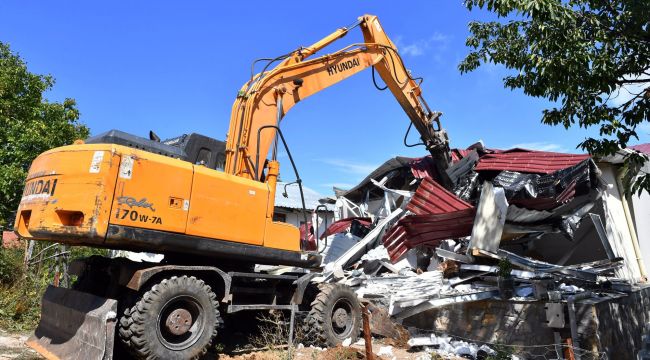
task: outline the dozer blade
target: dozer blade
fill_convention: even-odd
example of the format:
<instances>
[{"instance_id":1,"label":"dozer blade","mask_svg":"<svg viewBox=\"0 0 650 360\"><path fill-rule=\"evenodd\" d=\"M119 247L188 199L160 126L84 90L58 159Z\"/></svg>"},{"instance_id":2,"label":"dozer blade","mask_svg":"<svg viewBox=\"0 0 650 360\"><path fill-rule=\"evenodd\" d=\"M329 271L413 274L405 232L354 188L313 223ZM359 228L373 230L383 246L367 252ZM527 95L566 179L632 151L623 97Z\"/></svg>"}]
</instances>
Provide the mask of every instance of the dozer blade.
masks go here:
<instances>
[{"instance_id":1,"label":"dozer blade","mask_svg":"<svg viewBox=\"0 0 650 360\"><path fill-rule=\"evenodd\" d=\"M33 335L25 342L29 346L48 359L73 360L107 360L112 359L116 321L117 301L70 289L49 286L42 299L41 320Z\"/></svg>"}]
</instances>

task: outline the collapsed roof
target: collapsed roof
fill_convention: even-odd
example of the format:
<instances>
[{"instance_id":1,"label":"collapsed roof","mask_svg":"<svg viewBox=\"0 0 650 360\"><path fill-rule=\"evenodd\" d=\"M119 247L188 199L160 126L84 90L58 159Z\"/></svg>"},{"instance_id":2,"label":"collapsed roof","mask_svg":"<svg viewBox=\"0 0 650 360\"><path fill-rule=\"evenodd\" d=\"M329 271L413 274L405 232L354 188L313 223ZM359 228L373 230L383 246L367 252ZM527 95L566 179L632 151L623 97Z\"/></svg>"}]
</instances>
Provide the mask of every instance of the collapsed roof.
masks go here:
<instances>
[{"instance_id":1,"label":"collapsed roof","mask_svg":"<svg viewBox=\"0 0 650 360\"><path fill-rule=\"evenodd\" d=\"M432 260L452 259L473 263L487 257L499 258L508 254L509 259L534 259L562 266L568 266L597 261L610 261L612 266L605 272L634 282L639 280L641 273L628 255L626 263L619 260L624 251L619 249L615 220L607 203L608 184L594 160L588 154L570 154L522 149L498 150L485 148L481 142L466 149L452 151L453 162L447 172L453 183L453 189L444 188L429 156L418 158L397 157L388 160L350 190L335 189L340 222L333 224L328 234L345 231L353 218L368 219L366 235L355 249L349 249L357 254L346 254L345 266L352 263L378 244L384 246L393 264L402 261L410 251L424 252ZM433 254L446 240L457 244L453 255L443 251ZM386 222L400 208L400 213Z\"/></svg>"}]
</instances>

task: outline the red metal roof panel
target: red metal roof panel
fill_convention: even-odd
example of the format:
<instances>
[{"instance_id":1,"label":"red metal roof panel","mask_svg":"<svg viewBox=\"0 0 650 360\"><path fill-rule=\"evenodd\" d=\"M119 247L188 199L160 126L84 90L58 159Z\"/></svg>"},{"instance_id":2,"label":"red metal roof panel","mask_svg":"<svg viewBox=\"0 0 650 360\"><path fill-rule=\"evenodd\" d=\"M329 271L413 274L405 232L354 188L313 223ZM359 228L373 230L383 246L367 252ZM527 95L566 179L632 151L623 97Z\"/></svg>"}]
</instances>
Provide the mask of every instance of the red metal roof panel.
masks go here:
<instances>
[{"instance_id":1,"label":"red metal roof panel","mask_svg":"<svg viewBox=\"0 0 650 360\"><path fill-rule=\"evenodd\" d=\"M430 155L421 158L413 159L409 164L412 173L414 177L418 179L433 178L439 178L433 159Z\"/></svg>"},{"instance_id":2,"label":"red metal roof panel","mask_svg":"<svg viewBox=\"0 0 650 360\"><path fill-rule=\"evenodd\" d=\"M650 155L650 143L644 143L646 144L641 144L633 146L630 146L630 148L648 155Z\"/></svg>"},{"instance_id":3,"label":"red metal roof panel","mask_svg":"<svg viewBox=\"0 0 650 360\"><path fill-rule=\"evenodd\" d=\"M443 240L467 236L471 235L475 214L475 209L470 207L466 209L444 213L420 215L411 215L403 218L391 229L386 233L383 239L383 243L389 254L391 261L394 263L400 260L406 253L410 249L420 245L432 247L437 247Z\"/></svg>"},{"instance_id":4,"label":"red metal roof panel","mask_svg":"<svg viewBox=\"0 0 650 360\"><path fill-rule=\"evenodd\" d=\"M354 220L357 220L362 225L369 227L372 223L370 218L364 217L351 217L349 218L341 219L331 224L321 236L320 239L323 239L331 235L339 233L347 230L351 225Z\"/></svg>"},{"instance_id":5,"label":"red metal roof panel","mask_svg":"<svg viewBox=\"0 0 650 360\"><path fill-rule=\"evenodd\" d=\"M397 224L390 229L384 236L382 242L388 253L392 263L397 263L406 253L409 249L406 244L406 232L405 228L401 225Z\"/></svg>"},{"instance_id":6,"label":"red metal roof panel","mask_svg":"<svg viewBox=\"0 0 650 360\"><path fill-rule=\"evenodd\" d=\"M473 206L453 194L430 178L425 178L421 183L413 197L407 206L407 210L417 215L445 213L470 208Z\"/></svg>"},{"instance_id":7,"label":"red metal roof panel","mask_svg":"<svg viewBox=\"0 0 650 360\"><path fill-rule=\"evenodd\" d=\"M491 170L498 171L508 170L522 172L548 174L573 166L590 157L588 154L570 154L520 149L514 149L499 153L487 154L481 157L474 170L477 171L487 171Z\"/></svg>"}]
</instances>

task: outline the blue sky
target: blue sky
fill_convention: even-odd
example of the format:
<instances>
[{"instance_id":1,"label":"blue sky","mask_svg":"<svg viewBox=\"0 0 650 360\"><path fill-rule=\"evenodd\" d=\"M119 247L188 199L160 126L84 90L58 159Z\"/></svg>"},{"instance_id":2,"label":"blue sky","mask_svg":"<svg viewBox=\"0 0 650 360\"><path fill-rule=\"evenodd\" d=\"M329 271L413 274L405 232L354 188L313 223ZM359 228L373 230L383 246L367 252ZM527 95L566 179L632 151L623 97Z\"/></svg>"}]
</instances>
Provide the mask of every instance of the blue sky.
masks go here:
<instances>
[{"instance_id":1,"label":"blue sky","mask_svg":"<svg viewBox=\"0 0 650 360\"><path fill-rule=\"evenodd\" d=\"M0 41L6 42L25 59L31 71L55 76L57 83L47 97L55 102L71 96L77 100L83 122L96 134L115 128L145 137L153 129L163 138L196 131L220 139L225 139L231 107L237 91L250 75L250 64L256 58L276 56L316 41L338 28L354 22L358 16L367 13L378 15L387 33L396 43L408 68L416 75L424 77L423 95L431 107L444 113L442 120L454 147L464 147L480 140L493 148L525 147L546 150L575 152L575 146L588 135L587 130L545 126L540 123L541 112L549 103L504 88L501 79L507 71L497 66L485 66L473 73L461 75L456 67L468 51L464 44L468 21L487 18L488 14L467 11L460 1L355 1L333 2L292 1L276 2L220 2L212 1L100 2L90 1L36 2L5 0L0 3ZM369 70L321 92L294 107L283 120L283 130L306 185L324 194L329 194L333 185L344 187L352 186L383 161L396 155L421 156L426 154L423 148L404 148L402 139L409 121L390 93L376 91ZM332 50L361 40L361 33L357 30L333 45ZM286 156L281 155L286 182L291 180L291 171ZM646 127L639 142L650 142L650 130Z\"/></svg>"}]
</instances>

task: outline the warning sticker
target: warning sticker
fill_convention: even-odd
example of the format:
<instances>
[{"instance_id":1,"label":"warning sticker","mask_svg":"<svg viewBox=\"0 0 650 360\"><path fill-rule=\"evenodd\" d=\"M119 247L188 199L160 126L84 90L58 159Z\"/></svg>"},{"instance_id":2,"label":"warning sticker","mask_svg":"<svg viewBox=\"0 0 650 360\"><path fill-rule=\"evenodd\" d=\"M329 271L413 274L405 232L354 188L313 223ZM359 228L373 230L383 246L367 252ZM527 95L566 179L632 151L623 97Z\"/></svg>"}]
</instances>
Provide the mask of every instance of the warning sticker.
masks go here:
<instances>
[{"instance_id":1,"label":"warning sticker","mask_svg":"<svg viewBox=\"0 0 650 360\"><path fill-rule=\"evenodd\" d=\"M104 155L104 151L95 151L94 155L93 156L89 170L89 173L99 173L101 168L101 164L103 160Z\"/></svg>"},{"instance_id":2,"label":"warning sticker","mask_svg":"<svg viewBox=\"0 0 650 360\"><path fill-rule=\"evenodd\" d=\"M134 159L131 155L125 155L122 157L122 161L120 167L119 173L119 177L125 179L131 179L132 176Z\"/></svg>"},{"instance_id":3,"label":"warning sticker","mask_svg":"<svg viewBox=\"0 0 650 360\"><path fill-rule=\"evenodd\" d=\"M373 22L374 25L377 31L381 32L382 30L381 26L378 20L379 19L375 19Z\"/></svg>"}]
</instances>

